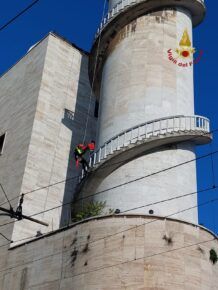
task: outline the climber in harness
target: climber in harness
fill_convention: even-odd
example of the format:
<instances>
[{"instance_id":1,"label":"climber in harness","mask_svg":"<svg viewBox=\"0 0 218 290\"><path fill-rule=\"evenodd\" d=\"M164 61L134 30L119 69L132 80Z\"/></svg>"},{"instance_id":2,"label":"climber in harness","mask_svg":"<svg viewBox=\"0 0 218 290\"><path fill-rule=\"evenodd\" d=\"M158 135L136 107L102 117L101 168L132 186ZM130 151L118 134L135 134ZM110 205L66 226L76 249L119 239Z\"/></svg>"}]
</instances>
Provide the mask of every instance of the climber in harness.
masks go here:
<instances>
[{"instance_id":1,"label":"climber in harness","mask_svg":"<svg viewBox=\"0 0 218 290\"><path fill-rule=\"evenodd\" d=\"M87 146L90 152L90 154L94 154L93 153L95 149L95 141L93 140L91 140L90 144L89 142Z\"/></svg>"},{"instance_id":2,"label":"climber in harness","mask_svg":"<svg viewBox=\"0 0 218 290\"><path fill-rule=\"evenodd\" d=\"M76 167L78 167L80 162L80 165L81 163L83 169L86 174L89 168L88 162L86 160L83 156L86 152L88 150L89 150L88 146L87 146L83 144L78 144L75 149L74 151L74 155L76 163Z\"/></svg>"},{"instance_id":3,"label":"climber in harness","mask_svg":"<svg viewBox=\"0 0 218 290\"><path fill-rule=\"evenodd\" d=\"M95 141L93 140L91 140L90 144L89 142L87 146L88 148L89 149L91 162L89 163L93 164L94 160L94 155L95 145Z\"/></svg>"}]
</instances>

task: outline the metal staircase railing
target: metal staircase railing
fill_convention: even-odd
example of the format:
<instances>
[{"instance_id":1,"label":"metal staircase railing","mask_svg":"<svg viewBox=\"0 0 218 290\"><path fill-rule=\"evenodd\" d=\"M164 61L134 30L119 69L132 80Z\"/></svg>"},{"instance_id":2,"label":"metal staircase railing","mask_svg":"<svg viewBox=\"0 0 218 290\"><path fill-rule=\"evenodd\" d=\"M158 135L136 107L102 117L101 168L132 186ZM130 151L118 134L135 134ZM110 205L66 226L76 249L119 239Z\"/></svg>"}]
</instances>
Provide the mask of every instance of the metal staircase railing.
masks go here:
<instances>
[{"instance_id":1,"label":"metal staircase railing","mask_svg":"<svg viewBox=\"0 0 218 290\"><path fill-rule=\"evenodd\" d=\"M124 10L126 10L129 6L133 6L134 5L142 2L146 2L148 0L122 0L114 7L108 12L100 24L100 27L99 27L95 36L95 38L97 38L101 32L107 25L111 20L115 18L118 14ZM199 2L203 4L204 4L204 1L202 0L196 0Z\"/></svg>"},{"instance_id":2,"label":"metal staircase railing","mask_svg":"<svg viewBox=\"0 0 218 290\"><path fill-rule=\"evenodd\" d=\"M121 132L106 142L98 149L94 153L90 158L89 162L90 168L94 167L99 164L109 156L118 151L130 145L150 138L168 134L172 134L180 132L187 132L200 131L204 134L210 133L210 123L209 119L198 115L192 116L177 115L179 116L174 116L157 119L147 122L143 123ZM85 177L83 172L81 178Z\"/></svg>"}]
</instances>

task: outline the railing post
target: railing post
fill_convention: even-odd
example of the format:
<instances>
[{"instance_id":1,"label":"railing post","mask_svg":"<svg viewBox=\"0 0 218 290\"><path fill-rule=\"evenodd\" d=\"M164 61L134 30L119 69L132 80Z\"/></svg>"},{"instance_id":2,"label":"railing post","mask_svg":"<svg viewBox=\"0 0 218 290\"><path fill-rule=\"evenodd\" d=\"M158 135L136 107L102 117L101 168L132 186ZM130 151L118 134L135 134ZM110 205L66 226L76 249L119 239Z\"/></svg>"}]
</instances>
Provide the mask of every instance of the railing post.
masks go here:
<instances>
[{"instance_id":1,"label":"railing post","mask_svg":"<svg viewBox=\"0 0 218 290\"><path fill-rule=\"evenodd\" d=\"M98 161L100 164L101 158L101 154L102 148L100 146L99 152Z\"/></svg>"},{"instance_id":2,"label":"railing post","mask_svg":"<svg viewBox=\"0 0 218 290\"><path fill-rule=\"evenodd\" d=\"M126 135L126 131L124 134L124 145L125 147Z\"/></svg>"},{"instance_id":3,"label":"railing post","mask_svg":"<svg viewBox=\"0 0 218 290\"><path fill-rule=\"evenodd\" d=\"M104 158L108 157L107 156L107 143L105 143L105 145L104 150L105 148L104 153Z\"/></svg>"},{"instance_id":4,"label":"railing post","mask_svg":"<svg viewBox=\"0 0 218 290\"><path fill-rule=\"evenodd\" d=\"M149 125L145 124L145 137L147 140L147 134L148 126Z\"/></svg>"},{"instance_id":5,"label":"railing post","mask_svg":"<svg viewBox=\"0 0 218 290\"><path fill-rule=\"evenodd\" d=\"M130 137L130 143L131 145L132 138L132 134L133 130L131 128Z\"/></svg>"},{"instance_id":6,"label":"railing post","mask_svg":"<svg viewBox=\"0 0 218 290\"><path fill-rule=\"evenodd\" d=\"M139 140L140 134L140 127L138 127L137 138L137 142Z\"/></svg>"},{"instance_id":7,"label":"railing post","mask_svg":"<svg viewBox=\"0 0 218 290\"><path fill-rule=\"evenodd\" d=\"M92 165L92 158L90 156L89 161L89 166L91 169Z\"/></svg>"},{"instance_id":8,"label":"railing post","mask_svg":"<svg viewBox=\"0 0 218 290\"><path fill-rule=\"evenodd\" d=\"M181 117L179 117L179 130L180 132L182 128L181 125Z\"/></svg>"},{"instance_id":9,"label":"railing post","mask_svg":"<svg viewBox=\"0 0 218 290\"><path fill-rule=\"evenodd\" d=\"M110 154L113 154L113 146L111 145L113 145L112 141L114 140L111 140L110 145Z\"/></svg>"},{"instance_id":10,"label":"railing post","mask_svg":"<svg viewBox=\"0 0 218 290\"><path fill-rule=\"evenodd\" d=\"M95 151L94 156L93 166L94 165L96 164L96 159L97 153Z\"/></svg>"},{"instance_id":11,"label":"railing post","mask_svg":"<svg viewBox=\"0 0 218 290\"><path fill-rule=\"evenodd\" d=\"M169 120L168 118L166 121L166 133L168 133Z\"/></svg>"},{"instance_id":12,"label":"railing post","mask_svg":"<svg viewBox=\"0 0 218 290\"><path fill-rule=\"evenodd\" d=\"M124 7L124 0L122 0L121 5L121 9L125 8Z\"/></svg>"},{"instance_id":13,"label":"railing post","mask_svg":"<svg viewBox=\"0 0 218 290\"><path fill-rule=\"evenodd\" d=\"M172 118L173 122L172 131L176 131L176 120L173 116L173 120Z\"/></svg>"},{"instance_id":14,"label":"railing post","mask_svg":"<svg viewBox=\"0 0 218 290\"><path fill-rule=\"evenodd\" d=\"M117 150L120 150L120 141L119 143L120 139L120 136L118 134L117 141Z\"/></svg>"}]
</instances>

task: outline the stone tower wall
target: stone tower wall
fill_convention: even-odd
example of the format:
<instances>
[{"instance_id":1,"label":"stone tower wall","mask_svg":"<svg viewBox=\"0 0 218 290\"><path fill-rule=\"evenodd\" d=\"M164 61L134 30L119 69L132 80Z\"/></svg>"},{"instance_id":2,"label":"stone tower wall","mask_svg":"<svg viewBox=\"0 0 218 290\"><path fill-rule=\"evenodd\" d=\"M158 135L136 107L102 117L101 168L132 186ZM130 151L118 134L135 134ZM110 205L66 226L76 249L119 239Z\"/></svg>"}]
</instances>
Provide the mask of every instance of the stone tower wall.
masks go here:
<instances>
[{"instance_id":1,"label":"stone tower wall","mask_svg":"<svg viewBox=\"0 0 218 290\"><path fill-rule=\"evenodd\" d=\"M148 121L173 116L184 115L188 116L194 114L193 66L181 67L168 59L168 49L175 51L178 46L186 28L192 43L192 21L190 13L186 10L180 8L164 9L141 16L119 30L109 44L106 53L106 58L102 71L100 99L100 113L98 125L98 147L102 146L108 140L123 131ZM166 216L186 207L197 205L197 194L182 198L163 204L159 204L150 208L144 208L143 206L151 203L189 193L196 192L196 173L195 162L155 175L149 178L142 177L189 160L195 159L195 146L190 142L184 142L157 149L142 157L136 158L119 168L102 180L95 192L104 192L95 196L95 200L106 201L108 208L117 209L144 214L148 214L151 208L156 215ZM198 219L197 208L191 212L178 215L179 218L196 223ZM178 62L185 62L178 58ZM131 208L138 208L132 211ZM120 184L125 185L116 187Z\"/></svg>"},{"instance_id":2,"label":"stone tower wall","mask_svg":"<svg viewBox=\"0 0 218 290\"><path fill-rule=\"evenodd\" d=\"M213 265L209 258L211 249L218 251L217 239L209 232L204 229L194 225L175 220L162 219L143 216L109 216L84 222L67 229L39 238L39 239L10 250L7 257L7 263L0 270L0 290L7 290L64 290L68 289L79 290L186 290L216 290L218 281L218 264Z\"/></svg>"}]
</instances>

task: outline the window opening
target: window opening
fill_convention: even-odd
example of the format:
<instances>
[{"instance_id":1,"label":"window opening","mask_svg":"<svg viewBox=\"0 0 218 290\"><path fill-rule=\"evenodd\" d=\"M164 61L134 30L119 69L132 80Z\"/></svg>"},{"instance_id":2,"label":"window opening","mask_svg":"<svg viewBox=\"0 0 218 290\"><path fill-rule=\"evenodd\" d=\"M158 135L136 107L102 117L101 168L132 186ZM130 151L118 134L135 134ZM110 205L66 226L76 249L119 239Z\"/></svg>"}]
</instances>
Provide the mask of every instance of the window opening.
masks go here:
<instances>
[{"instance_id":1,"label":"window opening","mask_svg":"<svg viewBox=\"0 0 218 290\"><path fill-rule=\"evenodd\" d=\"M5 138L6 134L2 134L4 135L0 135L0 155L4 154L3 153L3 151L5 140Z\"/></svg>"},{"instance_id":2,"label":"window opening","mask_svg":"<svg viewBox=\"0 0 218 290\"><path fill-rule=\"evenodd\" d=\"M97 100L95 103L94 116L96 118L98 118L99 107L99 103Z\"/></svg>"}]
</instances>

